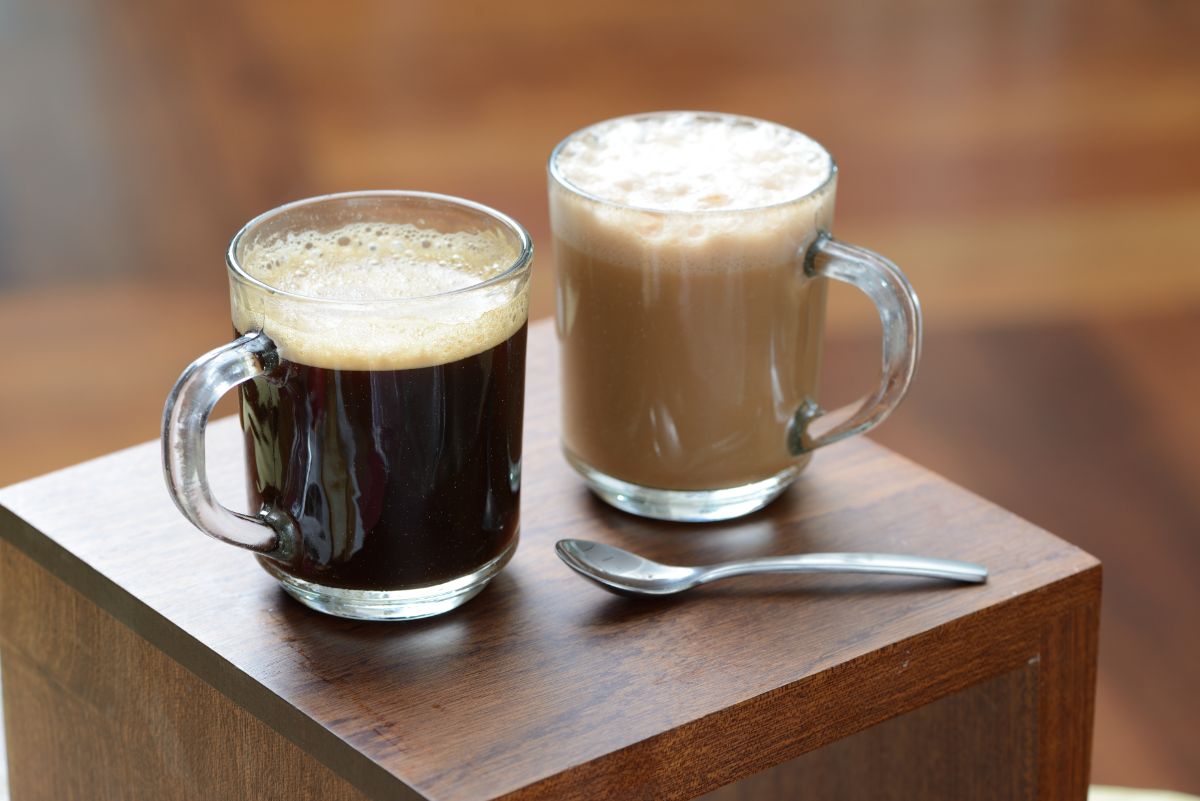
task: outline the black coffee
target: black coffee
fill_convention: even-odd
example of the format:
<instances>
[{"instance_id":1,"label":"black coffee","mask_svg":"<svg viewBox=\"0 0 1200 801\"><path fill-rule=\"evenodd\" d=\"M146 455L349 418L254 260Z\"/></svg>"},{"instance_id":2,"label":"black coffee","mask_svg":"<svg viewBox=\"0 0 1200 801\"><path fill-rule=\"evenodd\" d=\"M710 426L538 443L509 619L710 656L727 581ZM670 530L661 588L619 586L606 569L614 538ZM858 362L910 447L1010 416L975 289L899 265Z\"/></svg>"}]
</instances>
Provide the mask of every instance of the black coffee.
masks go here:
<instances>
[{"instance_id":1,"label":"black coffee","mask_svg":"<svg viewBox=\"0 0 1200 801\"><path fill-rule=\"evenodd\" d=\"M507 339L482 352L444 364L392 370L351 370L316 367L286 360L268 376L241 385L241 416L246 438L251 501L290 514L302 536L295 561L282 569L299 578L333 587L374 590L406 589L436 584L469 574L505 553L518 534L526 325L521 326Z\"/></svg>"}]
</instances>

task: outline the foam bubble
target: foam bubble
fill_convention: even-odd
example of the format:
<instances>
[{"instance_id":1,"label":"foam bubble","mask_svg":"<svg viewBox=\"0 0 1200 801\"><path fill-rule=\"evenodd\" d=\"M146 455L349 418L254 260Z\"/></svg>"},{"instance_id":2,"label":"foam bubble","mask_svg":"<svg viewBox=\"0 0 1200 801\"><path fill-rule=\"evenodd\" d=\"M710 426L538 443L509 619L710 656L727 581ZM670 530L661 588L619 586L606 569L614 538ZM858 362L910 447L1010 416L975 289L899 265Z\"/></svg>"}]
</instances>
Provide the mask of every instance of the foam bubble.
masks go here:
<instances>
[{"instance_id":1,"label":"foam bubble","mask_svg":"<svg viewBox=\"0 0 1200 801\"><path fill-rule=\"evenodd\" d=\"M620 118L603 122L582 131L566 142L556 156L557 172L576 188L609 202L659 211L696 211L749 209L776 204L805 196L821 186L830 176L833 164L828 152L810 137L777 124L742 117L683 112Z\"/></svg>"},{"instance_id":2,"label":"foam bubble","mask_svg":"<svg viewBox=\"0 0 1200 801\"><path fill-rule=\"evenodd\" d=\"M289 232L266 241L249 243L239 258L244 272L284 294L271 293L243 281L234 281L232 296L234 322L239 331L261 330L273 338L284 358L309 365L342 369L402 369L447 363L487 350L511 336L527 318L527 281L523 278L466 292L459 292L501 274L520 256L515 245L496 231L443 233L408 224L352 223L331 231Z\"/></svg>"}]
</instances>

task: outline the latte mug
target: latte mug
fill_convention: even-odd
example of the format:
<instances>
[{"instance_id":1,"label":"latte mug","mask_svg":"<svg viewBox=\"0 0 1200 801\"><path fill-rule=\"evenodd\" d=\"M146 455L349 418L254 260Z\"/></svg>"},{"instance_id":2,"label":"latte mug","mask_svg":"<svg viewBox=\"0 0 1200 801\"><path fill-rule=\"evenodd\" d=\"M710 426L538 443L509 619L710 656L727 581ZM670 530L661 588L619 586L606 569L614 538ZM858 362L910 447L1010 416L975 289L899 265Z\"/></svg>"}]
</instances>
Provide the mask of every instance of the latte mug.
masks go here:
<instances>
[{"instance_id":1,"label":"latte mug","mask_svg":"<svg viewBox=\"0 0 1200 801\"><path fill-rule=\"evenodd\" d=\"M185 370L167 400L162 431L164 469L170 494L187 519L218 540L249 549L287 592L310 607L330 614L361 619L408 619L443 613L469 600L507 563L518 540L524 379L531 241L522 226L499 212L465 200L417 192L364 192L317 197L276 208L250 221L233 239L226 258L235 340L203 356ZM238 387L252 514L233 513L214 499L205 472L204 430L213 406L224 393Z\"/></svg>"},{"instance_id":2,"label":"latte mug","mask_svg":"<svg viewBox=\"0 0 1200 801\"><path fill-rule=\"evenodd\" d=\"M809 137L779 125L742 116L695 112L662 112L607 120L572 134L557 146L549 160L549 196L557 275L557 332L561 347L562 435L566 458L599 497L622 510L647 517L681 521L713 521L736 517L764 507L792 483L817 449L877 426L906 394L917 364L922 336L918 298L899 268L880 255L831 237L837 168L829 152ZM877 307L884 331L879 385L857 404L827 414L816 398L828 281L846 282L865 292Z\"/></svg>"}]
</instances>

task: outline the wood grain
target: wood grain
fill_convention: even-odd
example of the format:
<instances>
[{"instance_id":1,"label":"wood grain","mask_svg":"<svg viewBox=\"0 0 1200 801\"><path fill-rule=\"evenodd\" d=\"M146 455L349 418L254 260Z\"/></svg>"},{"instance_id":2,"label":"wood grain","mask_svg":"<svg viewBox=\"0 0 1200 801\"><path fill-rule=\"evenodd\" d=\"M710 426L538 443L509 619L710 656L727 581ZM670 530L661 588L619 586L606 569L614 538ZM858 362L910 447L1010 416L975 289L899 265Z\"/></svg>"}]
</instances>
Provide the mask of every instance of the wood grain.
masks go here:
<instances>
[{"instance_id":1,"label":"wood grain","mask_svg":"<svg viewBox=\"0 0 1200 801\"><path fill-rule=\"evenodd\" d=\"M317 616L288 599L247 555L200 536L181 519L161 488L158 444L150 443L0 491L0 535L127 626L371 796L408 788L428 798L691 798L1041 658L1038 719L1061 721L1039 731L1039 751L1073 764L1052 797L1083 798L1090 707L1071 699L1091 697L1093 648L1087 640L1055 650L1059 620L1095 621L1099 566L1086 554L864 439L821 453L794 488L766 511L736 522L702 527L662 524L629 517L598 504L567 469L558 450L554 341L551 325L531 326L526 430L523 542L514 561L479 597L452 615L409 625L365 624ZM983 562L993 572L985 586L953 589L926 581L832 577L762 577L703 589L684 602L627 602L580 583L553 555L552 541L566 534L635 547L653 557L684 562L810 550L877 550L921 553ZM240 431L230 419L210 428L210 461L218 496L235 498L242 484Z\"/></svg>"},{"instance_id":2,"label":"wood grain","mask_svg":"<svg viewBox=\"0 0 1200 801\"><path fill-rule=\"evenodd\" d=\"M929 466L1095 554L1105 565L1094 782L1193 791L1200 787L1200 751L1191 735L1200 710L1192 665L1200 664L1200 638L1195 636L1195 610L1200 609L1200 591L1192 572L1199 568L1200 478L1200 425L1191 400L1200 387L1200 314L1131 319L1084 325L1065 323L1028 328L953 332L931 327L917 381L903 408L873 435L883 444L919 458ZM871 379L854 373L850 366L874 363L879 345L872 337L831 342L825 388L831 396L846 395Z\"/></svg>"},{"instance_id":3,"label":"wood grain","mask_svg":"<svg viewBox=\"0 0 1200 801\"><path fill-rule=\"evenodd\" d=\"M702 797L702 801L757 801L765 798L788 799L874 799L878 801L960 801L965 798L974 801L1031 801L1039 797L1035 755L1038 735L1035 710L1038 694L1037 662L1033 662L955 693Z\"/></svg>"},{"instance_id":4,"label":"wood grain","mask_svg":"<svg viewBox=\"0 0 1200 801\"><path fill-rule=\"evenodd\" d=\"M361 801L364 797L354 787L171 659L9 545L0 540L0 613L4 620L3 684L5 712L21 724L8 739L12 798L22 801L65 799L128 799L198 801L217 798L278 799L318 798L333 801Z\"/></svg>"}]
</instances>

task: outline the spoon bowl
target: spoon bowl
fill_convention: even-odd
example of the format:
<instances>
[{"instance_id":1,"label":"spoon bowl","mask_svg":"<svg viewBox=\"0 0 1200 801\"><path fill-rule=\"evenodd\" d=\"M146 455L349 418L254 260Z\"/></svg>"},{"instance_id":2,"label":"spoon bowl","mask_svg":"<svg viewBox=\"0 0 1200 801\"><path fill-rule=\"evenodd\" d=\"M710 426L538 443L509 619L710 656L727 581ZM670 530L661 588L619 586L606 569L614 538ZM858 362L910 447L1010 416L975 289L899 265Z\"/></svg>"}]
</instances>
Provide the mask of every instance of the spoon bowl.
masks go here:
<instances>
[{"instance_id":1,"label":"spoon bowl","mask_svg":"<svg viewBox=\"0 0 1200 801\"><path fill-rule=\"evenodd\" d=\"M646 595L671 595L688 589L699 583L699 571L695 568L665 565L616 547L592 541L565 538L556 544L556 551L562 560L583 577L616 594L637 596Z\"/></svg>"}]
</instances>

